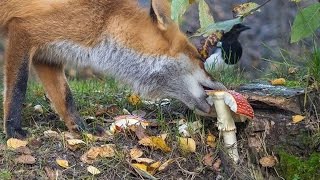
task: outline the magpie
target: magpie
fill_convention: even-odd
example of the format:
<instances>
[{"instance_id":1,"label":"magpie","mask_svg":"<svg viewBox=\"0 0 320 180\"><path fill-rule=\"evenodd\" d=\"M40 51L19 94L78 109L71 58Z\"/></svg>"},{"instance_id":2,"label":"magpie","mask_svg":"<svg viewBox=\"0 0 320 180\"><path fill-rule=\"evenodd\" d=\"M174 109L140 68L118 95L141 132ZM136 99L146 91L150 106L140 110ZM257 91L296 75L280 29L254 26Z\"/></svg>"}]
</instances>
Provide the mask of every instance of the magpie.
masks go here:
<instances>
[{"instance_id":1,"label":"magpie","mask_svg":"<svg viewBox=\"0 0 320 180\"><path fill-rule=\"evenodd\" d=\"M239 62L240 59L242 55L242 47L238 39L240 33L246 30L250 29L251 28L242 24L235 24L229 32L223 34L222 38L221 39L217 44L215 47L210 47L208 53L208 57L205 62L205 68L208 70L220 70L232 67Z\"/></svg>"}]
</instances>

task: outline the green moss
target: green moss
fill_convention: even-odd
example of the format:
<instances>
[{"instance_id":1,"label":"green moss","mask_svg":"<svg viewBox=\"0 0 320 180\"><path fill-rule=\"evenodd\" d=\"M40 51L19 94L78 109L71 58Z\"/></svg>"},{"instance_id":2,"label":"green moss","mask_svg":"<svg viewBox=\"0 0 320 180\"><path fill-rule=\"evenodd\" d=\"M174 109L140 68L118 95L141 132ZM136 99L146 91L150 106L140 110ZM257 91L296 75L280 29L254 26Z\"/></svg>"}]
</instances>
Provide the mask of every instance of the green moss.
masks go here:
<instances>
[{"instance_id":1,"label":"green moss","mask_svg":"<svg viewBox=\"0 0 320 180\"><path fill-rule=\"evenodd\" d=\"M10 172L6 170L0 170L0 179L4 180L8 180L12 179L12 175L11 172Z\"/></svg>"},{"instance_id":2,"label":"green moss","mask_svg":"<svg viewBox=\"0 0 320 180\"><path fill-rule=\"evenodd\" d=\"M316 180L320 179L320 153L312 153L309 158L304 160L300 158L293 155L289 154L284 151L280 151L280 168L281 176L282 176L286 179L291 180L295 179L296 180Z\"/></svg>"}]
</instances>

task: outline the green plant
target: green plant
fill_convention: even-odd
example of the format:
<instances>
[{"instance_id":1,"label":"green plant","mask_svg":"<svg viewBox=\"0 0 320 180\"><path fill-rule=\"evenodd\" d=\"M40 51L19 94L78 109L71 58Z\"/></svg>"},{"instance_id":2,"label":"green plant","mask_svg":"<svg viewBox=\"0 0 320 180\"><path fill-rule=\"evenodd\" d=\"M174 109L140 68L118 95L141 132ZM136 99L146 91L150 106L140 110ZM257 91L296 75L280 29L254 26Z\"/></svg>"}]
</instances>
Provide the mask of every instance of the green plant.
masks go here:
<instances>
[{"instance_id":1,"label":"green plant","mask_svg":"<svg viewBox=\"0 0 320 180\"><path fill-rule=\"evenodd\" d=\"M316 30L320 27L320 3L315 3L311 5L309 5L309 6L299 10L297 14L293 23L291 35L291 43L294 43L300 41L301 39L315 35Z\"/></svg>"}]
</instances>

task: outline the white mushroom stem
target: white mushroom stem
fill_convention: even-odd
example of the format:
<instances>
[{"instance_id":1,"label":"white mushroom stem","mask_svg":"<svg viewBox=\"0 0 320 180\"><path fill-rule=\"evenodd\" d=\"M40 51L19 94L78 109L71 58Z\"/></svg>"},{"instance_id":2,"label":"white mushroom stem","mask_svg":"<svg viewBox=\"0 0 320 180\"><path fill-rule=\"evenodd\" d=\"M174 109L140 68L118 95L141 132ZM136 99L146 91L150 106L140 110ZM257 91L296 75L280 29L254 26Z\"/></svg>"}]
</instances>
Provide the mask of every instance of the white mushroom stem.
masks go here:
<instances>
[{"instance_id":1,"label":"white mushroom stem","mask_svg":"<svg viewBox=\"0 0 320 180\"><path fill-rule=\"evenodd\" d=\"M225 104L224 98L225 92L216 92L212 97L211 95L217 114L217 122L218 128L222 134L227 151L229 155L234 161L236 164L239 160L239 154L237 149L236 128L234 120L232 116L230 108Z\"/></svg>"}]
</instances>

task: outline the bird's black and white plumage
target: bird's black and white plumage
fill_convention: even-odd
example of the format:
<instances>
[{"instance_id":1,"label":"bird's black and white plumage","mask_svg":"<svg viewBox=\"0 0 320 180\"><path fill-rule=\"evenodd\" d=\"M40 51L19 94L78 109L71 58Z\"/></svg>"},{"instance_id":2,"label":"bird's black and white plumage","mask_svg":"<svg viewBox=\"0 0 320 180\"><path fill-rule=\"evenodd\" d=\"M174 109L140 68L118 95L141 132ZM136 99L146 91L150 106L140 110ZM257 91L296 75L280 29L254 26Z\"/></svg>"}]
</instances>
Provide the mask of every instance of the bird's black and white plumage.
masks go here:
<instances>
[{"instance_id":1,"label":"bird's black and white plumage","mask_svg":"<svg viewBox=\"0 0 320 180\"><path fill-rule=\"evenodd\" d=\"M210 49L208 53L209 57L206 59L205 64L205 68L208 70L219 70L232 67L239 62L240 59L242 55L242 47L238 39L240 33L251 28L242 24L236 24L238 25L234 25L232 29L228 32L223 35L220 41L221 42L218 42L216 47Z\"/></svg>"}]
</instances>

